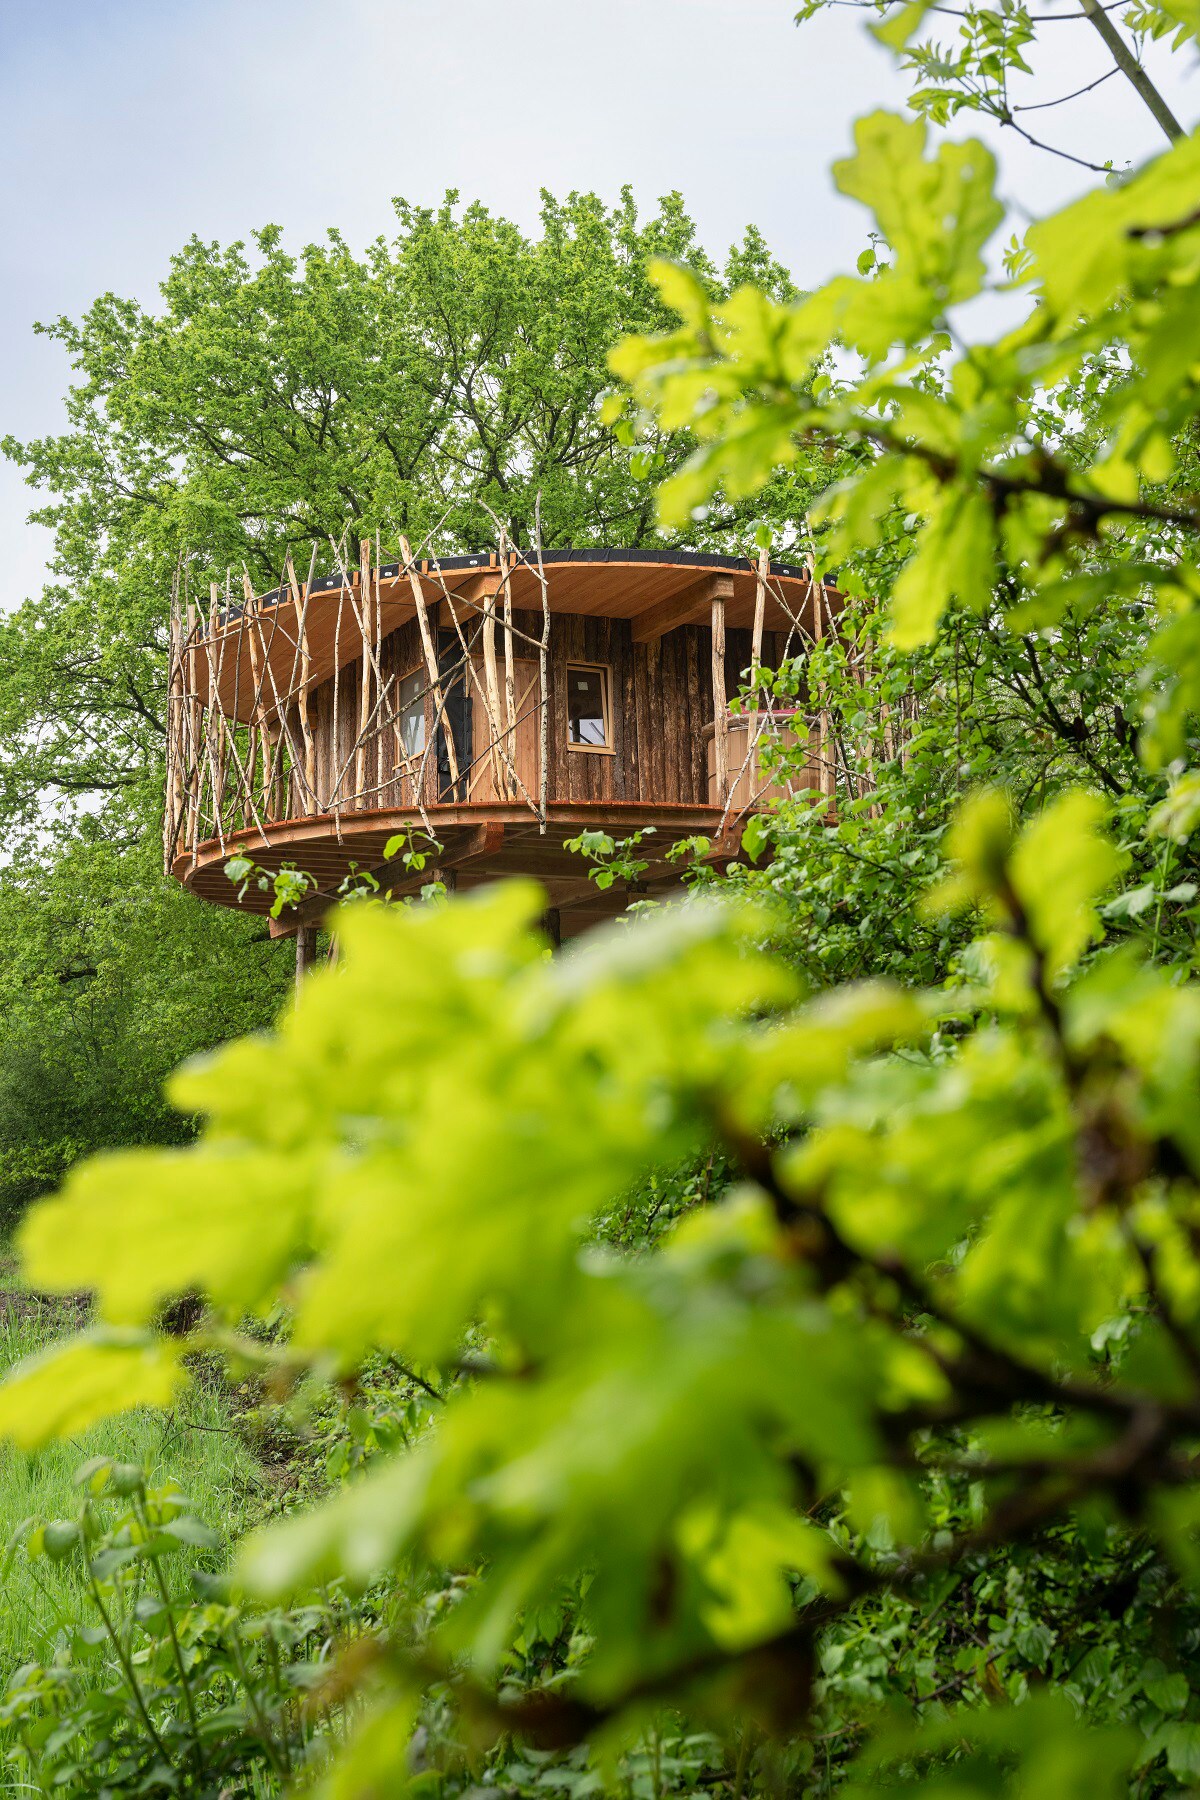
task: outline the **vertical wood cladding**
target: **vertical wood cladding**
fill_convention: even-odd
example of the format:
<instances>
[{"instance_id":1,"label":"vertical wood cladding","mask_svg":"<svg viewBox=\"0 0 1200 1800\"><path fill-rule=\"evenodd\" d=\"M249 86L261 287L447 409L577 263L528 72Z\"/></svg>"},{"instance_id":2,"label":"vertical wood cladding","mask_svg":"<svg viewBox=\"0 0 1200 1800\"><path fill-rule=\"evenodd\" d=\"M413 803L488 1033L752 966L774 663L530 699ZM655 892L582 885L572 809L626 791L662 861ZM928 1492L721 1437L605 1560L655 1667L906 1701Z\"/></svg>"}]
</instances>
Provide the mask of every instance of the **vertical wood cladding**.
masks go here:
<instances>
[{"instance_id":1,"label":"vertical wood cladding","mask_svg":"<svg viewBox=\"0 0 1200 1800\"><path fill-rule=\"evenodd\" d=\"M706 628L685 625L648 644L634 644L629 621L560 614L553 619L551 650L551 799L565 802L617 800L708 804L702 731L711 714L710 636ZM610 669L613 751L611 755L567 748L567 668L576 663L599 665Z\"/></svg>"},{"instance_id":2,"label":"vertical wood cladding","mask_svg":"<svg viewBox=\"0 0 1200 1800\"><path fill-rule=\"evenodd\" d=\"M703 625L682 625L649 644L634 644L629 621L555 613L550 636L549 799L560 802L627 801L707 805L708 791L704 729L712 719L711 632ZM345 808L409 808L415 803L410 781L397 765L398 733L393 725L376 722L369 739L363 795L355 795L355 743L359 734L361 658L315 689L310 702L318 795L325 810L339 800ZM567 668L580 662L609 669L613 754L567 748ZM535 800L540 740L536 678L542 622L540 612L515 613L518 702L526 694L519 731L519 769ZM411 620L382 640L378 658L383 683L391 683L382 716L390 718L399 681L425 666L417 624ZM488 770L486 709L472 680L475 745L470 781L473 800L493 799L495 788ZM727 633L726 683L729 694L738 692L750 659L750 631L733 629ZM478 674L482 680L480 616L464 610L459 614ZM434 729L434 698L425 696L426 742ZM444 603L431 621L435 630L453 625ZM292 780L292 811L312 811ZM432 756L425 798L434 798ZM503 686L503 631L497 645ZM773 646L767 636L763 659L769 661Z\"/></svg>"}]
</instances>

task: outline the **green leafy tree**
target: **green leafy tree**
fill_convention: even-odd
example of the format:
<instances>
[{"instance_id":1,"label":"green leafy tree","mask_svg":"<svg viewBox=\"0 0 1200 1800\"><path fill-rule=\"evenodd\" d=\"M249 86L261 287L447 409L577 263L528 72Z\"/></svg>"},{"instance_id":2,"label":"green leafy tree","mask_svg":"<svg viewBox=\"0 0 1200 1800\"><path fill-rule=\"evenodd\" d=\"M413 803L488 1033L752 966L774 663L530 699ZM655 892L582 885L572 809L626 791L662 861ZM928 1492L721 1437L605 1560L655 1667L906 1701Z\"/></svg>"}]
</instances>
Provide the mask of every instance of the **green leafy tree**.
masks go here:
<instances>
[{"instance_id":1,"label":"green leafy tree","mask_svg":"<svg viewBox=\"0 0 1200 1800\"><path fill-rule=\"evenodd\" d=\"M291 980L289 960L269 938L261 920L250 925L231 912L201 906L160 874L158 847L149 833L130 842L119 841L87 817L46 867L25 859L5 870L0 888L0 1219L7 1230L30 1199L53 1188L76 1159L100 1148L132 1143L183 1141L193 1126L163 1099L163 1081L180 1059L271 1020Z\"/></svg>"},{"instance_id":2,"label":"green leafy tree","mask_svg":"<svg viewBox=\"0 0 1200 1800\"><path fill-rule=\"evenodd\" d=\"M173 260L154 310L107 293L77 323L63 318L44 329L68 350L76 376L67 398L69 429L59 436L3 446L49 499L32 515L55 531L52 584L0 625L0 790L8 814L37 813L41 794L118 794L159 770L169 594L182 557L201 591L247 572L260 590L277 583L287 549L315 544L328 563L330 539L380 536L392 549L400 532L441 551L495 548L498 517L517 544L531 543L538 509L547 546L661 542L650 485L633 477L628 456L596 414L610 345L627 330L660 328L670 318L645 272L650 256L683 262L715 296L751 278L782 299L795 290L753 229L717 272L677 194L642 219L628 190L614 209L590 195L545 196L536 236L451 193L437 210L396 203L398 234L356 255L338 232L294 255L275 226L257 233L251 245L190 242ZM677 436L655 433L641 451L647 468L671 467L687 450ZM733 511L714 514L710 535L737 527Z\"/></svg>"},{"instance_id":3,"label":"green leafy tree","mask_svg":"<svg viewBox=\"0 0 1200 1800\"><path fill-rule=\"evenodd\" d=\"M261 924L218 915L179 895L159 875L167 615L182 556L194 581L275 583L287 548L317 544L328 565L331 539L405 532L442 550L495 545L498 518L518 543L529 544L538 514L547 544L660 542L652 490L595 410L611 344L629 329L655 329L669 319L645 270L651 254L680 258L717 294L753 278L782 298L794 289L752 229L718 272L677 195L641 218L628 192L610 209L593 196L545 197L535 234L451 195L437 210L397 204L397 235L355 254L337 233L293 255L272 227L247 246L191 242L174 258L154 308L105 294L78 323L62 319L45 328L69 353L75 373L64 434L6 448L45 499L35 515L54 530L53 575L45 591L0 621L0 812L7 855L0 877L0 1204L9 1215L83 1153L104 1144L177 1137L186 1128L159 1099L164 1075L185 1054L270 1021L285 981L284 953L265 948ZM643 451L646 469L671 466L687 447L660 433ZM716 510L709 536L745 528L732 509Z\"/></svg>"},{"instance_id":4,"label":"green leafy tree","mask_svg":"<svg viewBox=\"0 0 1200 1800\"><path fill-rule=\"evenodd\" d=\"M1034 296L1025 320L995 343L953 345L951 312L986 287L984 249L1004 214L993 194L994 161L982 143L943 144L928 156L926 126L879 112L858 124L858 154L834 168L839 187L872 207L880 231L894 238L892 261L865 276L841 277L794 306L777 307L748 288L715 310L684 270L661 265L659 279L686 322L666 339L633 341L613 357L641 404L675 418L707 393L714 402L695 417L702 446L662 488L663 516L678 523L719 488L743 497L757 490L778 461L793 461L802 435L852 440L862 447L857 470L818 507L827 555L836 563L879 544L880 521L900 509L920 522L891 589L890 636L902 652L928 645L951 606L1002 619L1011 629L1054 634L1065 619L1126 597L1140 612L1157 600L1166 619L1145 650L1164 682L1143 734L1143 755L1161 765L1180 753L1193 690L1187 674L1193 625L1186 549L1196 513L1173 489L1178 448L1195 406L1181 321L1189 317L1198 248L1188 206L1196 188L1197 146L1188 139L1118 187L1090 194L1028 232L1017 281ZM1050 403L1069 406L1072 381L1086 378L1101 346L1111 367L1097 413L1106 430L1092 442L1060 442L1049 425ZM818 375L821 361L840 343L856 358L849 378Z\"/></svg>"}]
</instances>

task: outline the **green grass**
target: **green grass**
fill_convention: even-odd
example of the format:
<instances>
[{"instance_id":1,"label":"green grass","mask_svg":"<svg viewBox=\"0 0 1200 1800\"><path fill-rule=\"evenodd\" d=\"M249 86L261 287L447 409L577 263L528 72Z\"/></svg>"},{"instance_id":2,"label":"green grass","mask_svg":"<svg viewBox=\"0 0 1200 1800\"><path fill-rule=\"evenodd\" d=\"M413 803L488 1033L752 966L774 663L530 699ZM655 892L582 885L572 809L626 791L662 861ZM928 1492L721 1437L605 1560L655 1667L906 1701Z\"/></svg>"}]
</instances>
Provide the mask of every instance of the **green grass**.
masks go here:
<instances>
[{"instance_id":1,"label":"green grass","mask_svg":"<svg viewBox=\"0 0 1200 1800\"><path fill-rule=\"evenodd\" d=\"M30 1454L0 1443L0 1544L6 1544L25 1518L74 1517L81 1502L71 1478L80 1465L99 1453L144 1466L152 1478L173 1477L195 1504L200 1516L230 1544L257 1512L260 1517L272 1490L268 1479L229 1420L227 1395L214 1383L195 1382L172 1413L141 1411L124 1414L75 1438ZM0 1694L16 1667L52 1656L57 1635L70 1619L91 1623L81 1577L69 1564L54 1568L52 1581L44 1563L41 1578L23 1555L17 1554L0 1584ZM24 1357L76 1327L77 1317L70 1309L46 1309L10 1288L0 1292L0 1374Z\"/></svg>"}]
</instances>

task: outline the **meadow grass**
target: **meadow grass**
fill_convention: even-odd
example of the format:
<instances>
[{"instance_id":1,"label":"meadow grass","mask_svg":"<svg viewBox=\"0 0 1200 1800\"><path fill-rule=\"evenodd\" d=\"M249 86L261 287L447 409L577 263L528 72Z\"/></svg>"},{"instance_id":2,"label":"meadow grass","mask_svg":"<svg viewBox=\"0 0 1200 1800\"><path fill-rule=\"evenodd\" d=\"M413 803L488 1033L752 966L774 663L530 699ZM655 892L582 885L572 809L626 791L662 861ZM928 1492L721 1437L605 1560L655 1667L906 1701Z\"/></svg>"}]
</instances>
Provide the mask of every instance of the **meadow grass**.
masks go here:
<instances>
[{"instance_id":1,"label":"meadow grass","mask_svg":"<svg viewBox=\"0 0 1200 1800\"><path fill-rule=\"evenodd\" d=\"M228 1396L217 1383L197 1380L171 1412L136 1411L121 1415L73 1438L31 1453L0 1443L0 1545L7 1544L25 1519L74 1517L82 1499L72 1480L75 1469L92 1457L101 1454L144 1466L152 1480L173 1477L193 1502L200 1517L220 1533L227 1547L270 1497L270 1482L230 1420ZM82 1579L74 1562L54 1567L52 1582L45 1564L34 1566L18 1552L0 1579L0 1694L19 1665L52 1657L57 1636L72 1621L92 1622ZM9 1286L0 1292L0 1375L23 1357L79 1326L79 1313L70 1308L46 1307Z\"/></svg>"}]
</instances>

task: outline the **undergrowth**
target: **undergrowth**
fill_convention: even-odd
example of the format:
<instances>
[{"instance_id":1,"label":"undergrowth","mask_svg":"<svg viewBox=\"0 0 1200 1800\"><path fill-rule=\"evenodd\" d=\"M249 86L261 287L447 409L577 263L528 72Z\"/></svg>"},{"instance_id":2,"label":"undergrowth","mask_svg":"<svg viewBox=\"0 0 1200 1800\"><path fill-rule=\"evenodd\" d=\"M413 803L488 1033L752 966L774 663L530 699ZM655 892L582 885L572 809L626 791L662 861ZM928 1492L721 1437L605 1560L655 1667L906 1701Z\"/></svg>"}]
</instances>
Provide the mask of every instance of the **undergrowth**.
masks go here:
<instances>
[{"instance_id":1,"label":"undergrowth","mask_svg":"<svg viewBox=\"0 0 1200 1800\"><path fill-rule=\"evenodd\" d=\"M199 1515L219 1528L226 1543L232 1543L252 1517L260 1517L272 1498L272 1481L248 1447L232 1417L229 1390L215 1381L196 1381L181 1404L171 1412L132 1411L73 1438L27 1454L7 1443L0 1445L0 1540L9 1547L27 1519L73 1514L80 1498L71 1478L82 1463L99 1454L143 1468L151 1481L169 1477L180 1483ZM50 1587L24 1556L5 1555L0 1583L0 1690L20 1664L51 1657L62 1635L89 1618L86 1588L81 1570L65 1567ZM4 1371L73 1330L80 1324L80 1310L70 1305L50 1306L7 1285L0 1295L0 1369Z\"/></svg>"}]
</instances>

